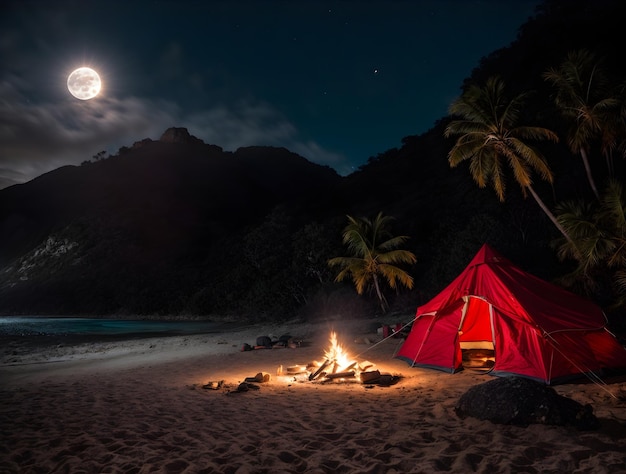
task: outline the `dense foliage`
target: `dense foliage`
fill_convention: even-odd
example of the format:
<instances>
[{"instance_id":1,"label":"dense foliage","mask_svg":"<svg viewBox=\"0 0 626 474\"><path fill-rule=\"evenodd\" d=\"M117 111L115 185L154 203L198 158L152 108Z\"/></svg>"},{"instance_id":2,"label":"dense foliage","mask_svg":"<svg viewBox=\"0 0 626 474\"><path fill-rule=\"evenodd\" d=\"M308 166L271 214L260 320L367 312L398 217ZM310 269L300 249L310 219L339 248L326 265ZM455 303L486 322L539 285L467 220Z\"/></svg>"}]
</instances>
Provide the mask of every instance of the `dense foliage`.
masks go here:
<instances>
[{"instance_id":1,"label":"dense foliage","mask_svg":"<svg viewBox=\"0 0 626 474\"><path fill-rule=\"evenodd\" d=\"M626 3L618 0L547 0L520 30L516 42L485 57L461 87L459 97L485 89L491 77L499 77L508 97L526 99L515 112L515 124L542 128L559 137L559 143L541 142L525 135L549 167L551 180L546 181L518 173L510 161L499 169L498 182L507 193L503 203L492 190L477 187L464 163L451 169L448 158L458 136L444 135L461 116L444 117L425 134L402 138L401 146L373 156L361 169L344 179L328 168L315 165L282 148L250 147L230 153L176 131L174 141L143 140L107 158L100 153L79 167L65 166L28 183L0 190L0 312L52 314L182 315L258 319L281 319L298 315L373 314L380 310L376 295L358 297L351 282L337 283L327 260L345 254L342 238L346 214L358 219L380 213L394 217L393 234L409 236L405 248L418 259L405 269L413 280L413 289L381 289L391 311L407 313L442 289L486 242L531 273L549 280L557 280L601 303L610 312L614 326L624 325L623 234L618 215L605 211L619 202L603 193L611 178L624 184L624 133L626 65L622 60L620 31L626 14ZM589 248L588 235L571 226L572 216L596 227L603 250L593 262L582 259L582 248ZM561 234L535 202L524 197L529 185L575 242L560 241ZM572 70L578 70L591 95L581 98L570 79ZM580 213L562 203L583 200ZM578 104L578 113L570 113L572 103Z\"/></svg>"}]
</instances>

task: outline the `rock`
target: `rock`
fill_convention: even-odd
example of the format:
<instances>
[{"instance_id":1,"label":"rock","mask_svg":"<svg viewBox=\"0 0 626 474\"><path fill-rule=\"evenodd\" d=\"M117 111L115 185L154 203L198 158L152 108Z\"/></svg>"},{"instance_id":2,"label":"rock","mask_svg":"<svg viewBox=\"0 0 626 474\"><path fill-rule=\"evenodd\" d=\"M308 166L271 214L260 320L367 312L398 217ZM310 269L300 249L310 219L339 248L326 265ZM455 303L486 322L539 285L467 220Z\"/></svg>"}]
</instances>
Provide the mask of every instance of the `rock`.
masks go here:
<instances>
[{"instance_id":1,"label":"rock","mask_svg":"<svg viewBox=\"0 0 626 474\"><path fill-rule=\"evenodd\" d=\"M142 140L134 142L131 148L134 149L138 149L146 146L154 142L152 140L148 138L147 138Z\"/></svg>"},{"instance_id":2,"label":"rock","mask_svg":"<svg viewBox=\"0 0 626 474\"><path fill-rule=\"evenodd\" d=\"M219 380L221 381L211 381L201 387L204 389L217 390L222 388L224 384L224 380Z\"/></svg>"},{"instance_id":3,"label":"rock","mask_svg":"<svg viewBox=\"0 0 626 474\"><path fill-rule=\"evenodd\" d=\"M249 377L245 378L245 382L260 383L266 383L270 381L272 376L268 373L260 372L253 377Z\"/></svg>"},{"instance_id":4,"label":"rock","mask_svg":"<svg viewBox=\"0 0 626 474\"><path fill-rule=\"evenodd\" d=\"M261 388L253 383L241 382L243 383L240 383L235 391L230 393L239 393L246 392L250 390L258 390Z\"/></svg>"},{"instance_id":5,"label":"rock","mask_svg":"<svg viewBox=\"0 0 626 474\"><path fill-rule=\"evenodd\" d=\"M256 340L256 346L258 347L262 347L271 348L272 346L272 341L270 337L268 336L258 336Z\"/></svg>"},{"instance_id":6,"label":"rock","mask_svg":"<svg viewBox=\"0 0 626 474\"><path fill-rule=\"evenodd\" d=\"M196 137L190 135L187 129L182 127L173 127L167 129L162 135L159 140L160 142L167 143L199 144L204 144L204 142Z\"/></svg>"},{"instance_id":7,"label":"rock","mask_svg":"<svg viewBox=\"0 0 626 474\"><path fill-rule=\"evenodd\" d=\"M590 405L583 405L573 400L558 394L553 388L527 378L517 377L500 377L488 382L472 387L460 398L455 408L456 414L462 418L469 416L499 424L508 424L520 426L527 426L532 423L564 426L573 426L580 430L590 430L599 428L599 423Z\"/></svg>"}]
</instances>

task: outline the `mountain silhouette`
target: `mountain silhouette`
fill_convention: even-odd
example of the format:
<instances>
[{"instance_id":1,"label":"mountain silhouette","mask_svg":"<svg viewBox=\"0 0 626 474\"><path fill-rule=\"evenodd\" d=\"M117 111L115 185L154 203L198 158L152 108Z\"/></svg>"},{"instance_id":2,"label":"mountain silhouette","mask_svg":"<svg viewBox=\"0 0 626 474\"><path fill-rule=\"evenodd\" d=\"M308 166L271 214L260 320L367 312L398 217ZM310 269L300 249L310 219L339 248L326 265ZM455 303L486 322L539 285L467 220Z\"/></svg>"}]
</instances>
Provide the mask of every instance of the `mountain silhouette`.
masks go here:
<instances>
[{"instance_id":1,"label":"mountain silhouette","mask_svg":"<svg viewBox=\"0 0 626 474\"><path fill-rule=\"evenodd\" d=\"M453 143L443 132L451 117L443 117L426 134L402 138L402 146L373 156L356 172L344 178L328 167L317 165L282 147L245 147L230 153L190 135L184 127L169 128L159 140L143 139L111 156L78 166L64 166L24 184L0 190L0 314L199 315L276 319L309 311L368 311L349 285L337 285L325 262L329 258L347 253L340 236L348 215L372 216L379 212L395 217L394 234L410 236L408 247L419 260L410 271L416 282L415 291L391 294L395 311L408 311L442 288L486 241L533 274L549 279L565 273L569 265L558 262L550 245L558 233L533 201L524 198L518 186L510 180L505 204L498 201L492 189L478 189L465 165L450 170L446 156ZM626 12L623 1L548 0L520 30L516 41L484 58L460 89L498 73L514 93L535 90L528 109L548 127L565 134L554 110L551 91L541 75L547 68L558 64L572 48L585 47L602 55L616 77L626 78L617 35ZM562 200L588 195L583 166L563 142L543 148L556 177L553 187L539 180L534 186L551 206ZM617 161L617 176L624 176L624 160ZM601 177L601 161L593 169Z\"/></svg>"}]
</instances>

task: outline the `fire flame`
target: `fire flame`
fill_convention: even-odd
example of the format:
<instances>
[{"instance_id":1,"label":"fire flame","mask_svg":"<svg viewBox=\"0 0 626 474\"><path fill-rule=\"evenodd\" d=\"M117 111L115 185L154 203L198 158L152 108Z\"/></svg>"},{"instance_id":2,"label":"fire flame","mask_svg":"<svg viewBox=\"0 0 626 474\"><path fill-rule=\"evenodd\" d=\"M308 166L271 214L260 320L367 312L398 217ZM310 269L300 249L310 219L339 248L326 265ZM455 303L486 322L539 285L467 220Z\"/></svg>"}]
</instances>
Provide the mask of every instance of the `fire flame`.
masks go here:
<instances>
[{"instance_id":1,"label":"fire flame","mask_svg":"<svg viewBox=\"0 0 626 474\"><path fill-rule=\"evenodd\" d=\"M349 356L346 351L338 342L336 333L333 330L330 335L330 347L325 353L325 358L329 361L334 361L336 367L342 369L346 368L353 362Z\"/></svg>"}]
</instances>

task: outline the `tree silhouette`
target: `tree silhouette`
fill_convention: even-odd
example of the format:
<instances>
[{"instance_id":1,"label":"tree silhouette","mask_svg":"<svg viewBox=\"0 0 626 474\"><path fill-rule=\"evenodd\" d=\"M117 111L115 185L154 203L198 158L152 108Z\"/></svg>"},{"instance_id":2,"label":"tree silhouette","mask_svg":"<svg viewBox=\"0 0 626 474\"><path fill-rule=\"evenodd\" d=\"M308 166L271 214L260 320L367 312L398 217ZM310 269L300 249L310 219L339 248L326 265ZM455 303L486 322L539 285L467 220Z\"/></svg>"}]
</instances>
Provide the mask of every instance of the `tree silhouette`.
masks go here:
<instances>
[{"instance_id":1,"label":"tree silhouette","mask_svg":"<svg viewBox=\"0 0 626 474\"><path fill-rule=\"evenodd\" d=\"M626 305L626 193L621 182L611 179L596 204L586 201L568 201L559 205L556 210L558 219L573 241L561 241L558 246L558 256L561 260L572 259L577 260L577 267L569 276L570 281L582 281L586 289L595 289L597 275L609 272L611 276L611 283L618 296L618 305Z\"/></svg>"},{"instance_id":2,"label":"tree silhouette","mask_svg":"<svg viewBox=\"0 0 626 474\"><path fill-rule=\"evenodd\" d=\"M452 103L449 110L454 115L460 116L464 119L452 121L447 127L444 133L445 137L460 136L448 154L448 160L451 167L455 167L465 160L470 160L470 171L475 182L482 188L491 183L501 203L505 198L505 164L509 165L525 197L529 191L537 203L565 238L569 238L554 216L533 188L532 171L537 172L541 178L552 184L553 175L543 155L528 142L544 140L558 141L557 135L549 129L536 126L518 126L517 122L527 94L521 94L508 101L504 93L505 84L498 76L489 78L483 88L471 84L463 95Z\"/></svg>"},{"instance_id":3,"label":"tree silhouette","mask_svg":"<svg viewBox=\"0 0 626 474\"><path fill-rule=\"evenodd\" d=\"M380 280L385 280L392 289L396 289L399 283L412 290L413 284L413 279L407 272L396 266L396 264L412 264L416 262L416 256L409 251L398 249L408 238L407 236L393 236L388 228L393 218L379 213L374 219L347 217L349 222L343 232L343 243L347 245L352 257L335 257L328 261L329 266L342 268L334 281L340 282L351 275L356 291L360 296L367 289L373 288L383 312L388 311L388 303L381 289Z\"/></svg>"},{"instance_id":4,"label":"tree silhouette","mask_svg":"<svg viewBox=\"0 0 626 474\"><path fill-rule=\"evenodd\" d=\"M589 155L591 144L595 139L604 138L605 143L611 141L612 131L616 129L610 125L612 112L616 110L619 102L616 98L611 96L609 79L600 63L590 51L583 49L571 52L558 68L551 68L544 73L544 78L556 87L555 103L570 126L567 141L572 152L580 155L582 159L590 186L596 198L600 199L589 161Z\"/></svg>"}]
</instances>

